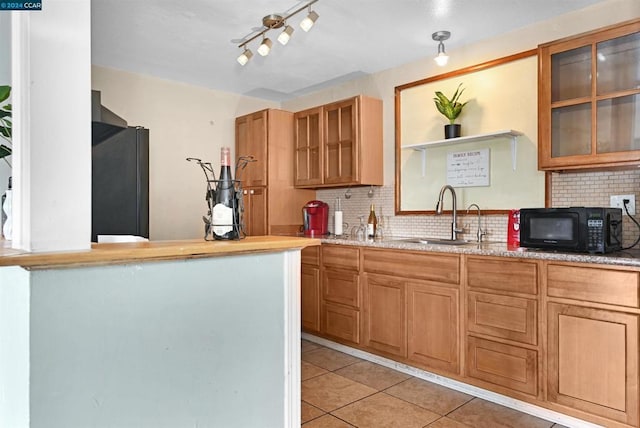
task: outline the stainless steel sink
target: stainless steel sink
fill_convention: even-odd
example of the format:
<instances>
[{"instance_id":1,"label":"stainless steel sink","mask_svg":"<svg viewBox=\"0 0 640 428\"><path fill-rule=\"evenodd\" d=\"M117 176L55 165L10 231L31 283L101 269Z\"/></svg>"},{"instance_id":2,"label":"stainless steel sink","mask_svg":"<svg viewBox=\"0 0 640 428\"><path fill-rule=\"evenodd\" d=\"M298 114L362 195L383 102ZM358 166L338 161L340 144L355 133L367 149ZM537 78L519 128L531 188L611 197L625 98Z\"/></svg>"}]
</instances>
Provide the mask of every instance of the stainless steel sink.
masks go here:
<instances>
[{"instance_id":1,"label":"stainless steel sink","mask_svg":"<svg viewBox=\"0 0 640 428\"><path fill-rule=\"evenodd\" d=\"M416 243L432 245L463 245L474 244L476 243L466 240L462 239L458 239L454 240L442 238L406 238L402 239L398 239L398 241L412 243Z\"/></svg>"}]
</instances>

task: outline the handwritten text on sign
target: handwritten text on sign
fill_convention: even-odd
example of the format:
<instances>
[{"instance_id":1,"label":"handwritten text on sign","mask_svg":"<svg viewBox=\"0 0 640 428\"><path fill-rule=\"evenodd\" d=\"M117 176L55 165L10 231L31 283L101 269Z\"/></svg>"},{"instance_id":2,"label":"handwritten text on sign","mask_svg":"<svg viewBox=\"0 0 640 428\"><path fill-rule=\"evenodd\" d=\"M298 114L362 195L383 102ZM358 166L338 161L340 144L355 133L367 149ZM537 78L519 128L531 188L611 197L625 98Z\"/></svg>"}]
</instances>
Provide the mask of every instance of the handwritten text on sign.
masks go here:
<instances>
[{"instance_id":1,"label":"handwritten text on sign","mask_svg":"<svg viewBox=\"0 0 640 428\"><path fill-rule=\"evenodd\" d=\"M491 182L489 178L490 174L489 162L490 158L490 148L461 152L451 152L447 154L447 184L456 187L466 187L489 186Z\"/></svg>"}]
</instances>

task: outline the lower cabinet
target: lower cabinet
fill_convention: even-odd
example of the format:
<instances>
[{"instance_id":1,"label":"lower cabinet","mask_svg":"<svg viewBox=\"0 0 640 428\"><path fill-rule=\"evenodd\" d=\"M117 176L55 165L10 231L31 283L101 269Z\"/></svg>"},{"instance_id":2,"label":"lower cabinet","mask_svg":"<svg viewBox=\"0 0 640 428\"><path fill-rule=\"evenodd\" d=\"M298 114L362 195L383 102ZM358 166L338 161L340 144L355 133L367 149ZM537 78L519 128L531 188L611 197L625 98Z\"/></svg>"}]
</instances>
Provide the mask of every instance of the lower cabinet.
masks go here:
<instances>
[{"instance_id":1,"label":"lower cabinet","mask_svg":"<svg viewBox=\"0 0 640 428\"><path fill-rule=\"evenodd\" d=\"M364 300L363 344L368 348L386 355L399 357L426 369L458 375L460 371L459 350L459 299L460 255L373 249L366 249L363 254Z\"/></svg>"},{"instance_id":2,"label":"lower cabinet","mask_svg":"<svg viewBox=\"0 0 640 428\"><path fill-rule=\"evenodd\" d=\"M322 245L321 290L321 332L328 337L350 344L356 345L360 344L361 324L360 325L362 293L360 281L360 249L356 248L337 245Z\"/></svg>"},{"instance_id":3,"label":"lower cabinet","mask_svg":"<svg viewBox=\"0 0 640 428\"><path fill-rule=\"evenodd\" d=\"M639 319L638 315L557 303L548 303L548 311L547 400L556 403L633 426L638 426L639 399L638 388L638 333Z\"/></svg>"},{"instance_id":4,"label":"lower cabinet","mask_svg":"<svg viewBox=\"0 0 640 428\"><path fill-rule=\"evenodd\" d=\"M408 353L408 359L424 366L455 374L459 373L459 290L455 288L445 287L412 281L407 283Z\"/></svg>"},{"instance_id":5,"label":"lower cabinet","mask_svg":"<svg viewBox=\"0 0 640 428\"><path fill-rule=\"evenodd\" d=\"M333 340L474 385L609 427L639 427L640 420L640 268L470 254L466 255L324 244L320 252L302 254L302 309L303 329Z\"/></svg>"},{"instance_id":6,"label":"lower cabinet","mask_svg":"<svg viewBox=\"0 0 640 428\"><path fill-rule=\"evenodd\" d=\"M321 294L320 269L320 262L319 257L320 251L320 247L307 247L302 250L301 255L301 324L304 331L315 333L320 332L321 325L320 322L320 298Z\"/></svg>"},{"instance_id":7,"label":"lower cabinet","mask_svg":"<svg viewBox=\"0 0 640 428\"><path fill-rule=\"evenodd\" d=\"M406 326L406 286L402 280L387 276L366 274L364 285L364 327L363 342L364 346L389 354L406 358L407 343Z\"/></svg>"}]
</instances>

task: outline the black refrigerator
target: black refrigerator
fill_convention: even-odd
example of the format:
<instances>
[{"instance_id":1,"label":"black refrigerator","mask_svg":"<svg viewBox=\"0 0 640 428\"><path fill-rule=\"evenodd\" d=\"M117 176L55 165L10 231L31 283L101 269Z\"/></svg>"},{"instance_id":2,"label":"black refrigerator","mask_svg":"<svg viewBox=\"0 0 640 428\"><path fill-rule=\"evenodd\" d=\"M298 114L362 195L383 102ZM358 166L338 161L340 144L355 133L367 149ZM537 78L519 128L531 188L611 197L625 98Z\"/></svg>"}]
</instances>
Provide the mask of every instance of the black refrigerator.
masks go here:
<instances>
[{"instance_id":1,"label":"black refrigerator","mask_svg":"<svg viewBox=\"0 0 640 428\"><path fill-rule=\"evenodd\" d=\"M134 235L149 238L149 130L141 127L131 127L121 118L100 104L100 92L92 90L92 241L97 243L97 235Z\"/></svg>"}]
</instances>

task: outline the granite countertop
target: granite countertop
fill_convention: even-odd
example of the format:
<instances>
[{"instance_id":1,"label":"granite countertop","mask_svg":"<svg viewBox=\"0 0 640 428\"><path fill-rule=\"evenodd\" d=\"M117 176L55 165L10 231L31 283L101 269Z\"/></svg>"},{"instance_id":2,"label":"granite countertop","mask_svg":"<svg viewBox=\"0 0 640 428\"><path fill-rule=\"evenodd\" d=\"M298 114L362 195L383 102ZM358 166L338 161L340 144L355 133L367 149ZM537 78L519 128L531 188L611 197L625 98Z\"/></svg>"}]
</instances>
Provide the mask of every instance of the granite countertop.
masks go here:
<instances>
[{"instance_id":1,"label":"granite countertop","mask_svg":"<svg viewBox=\"0 0 640 428\"><path fill-rule=\"evenodd\" d=\"M635 249L605 254L589 254L542 250L524 248L510 249L505 242L485 242L481 244L471 243L464 245L424 244L406 241L411 238L394 237L377 240L358 241L349 237L325 237L320 240L326 244L361 246L365 247L399 249L419 251L482 255L558 261L590 263L636 267L640 267L640 250Z\"/></svg>"}]
</instances>

